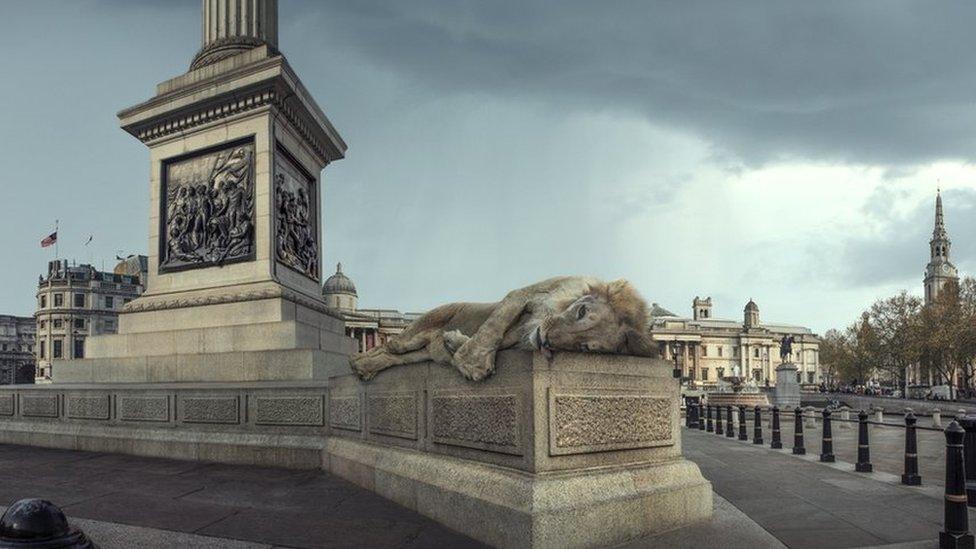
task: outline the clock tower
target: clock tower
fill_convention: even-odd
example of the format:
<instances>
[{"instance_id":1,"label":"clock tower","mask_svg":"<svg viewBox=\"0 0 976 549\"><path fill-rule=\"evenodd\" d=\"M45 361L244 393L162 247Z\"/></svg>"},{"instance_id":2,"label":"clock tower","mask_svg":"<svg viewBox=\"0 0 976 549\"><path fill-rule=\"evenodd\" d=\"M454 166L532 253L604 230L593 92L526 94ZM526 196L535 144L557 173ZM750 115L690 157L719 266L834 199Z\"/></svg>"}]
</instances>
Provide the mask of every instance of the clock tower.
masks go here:
<instances>
[{"instance_id":1,"label":"clock tower","mask_svg":"<svg viewBox=\"0 0 976 549\"><path fill-rule=\"evenodd\" d=\"M935 221L932 239L930 241L930 261L926 267L924 280L925 298L925 303L928 304L933 302L944 285L950 280L958 282L958 273L956 268L949 260L949 255L951 243L945 230L941 194L937 193Z\"/></svg>"}]
</instances>

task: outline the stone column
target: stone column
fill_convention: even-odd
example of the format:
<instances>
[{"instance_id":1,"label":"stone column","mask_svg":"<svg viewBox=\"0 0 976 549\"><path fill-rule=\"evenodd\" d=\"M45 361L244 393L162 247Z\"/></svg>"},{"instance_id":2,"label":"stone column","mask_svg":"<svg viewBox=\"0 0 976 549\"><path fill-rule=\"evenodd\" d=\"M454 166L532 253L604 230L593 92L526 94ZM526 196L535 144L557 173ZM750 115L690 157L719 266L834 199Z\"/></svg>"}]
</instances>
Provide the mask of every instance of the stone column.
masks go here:
<instances>
[{"instance_id":1,"label":"stone column","mask_svg":"<svg viewBox=\"0 0 976 549\"><path fill-rule=\"evenodd\" d=\"M202 48L191 63L191 70L216 62L261 45L267 45L273 49L277 48L278 35L277 22L277 0L203 0Z\"/></svg>"}]
</instances>

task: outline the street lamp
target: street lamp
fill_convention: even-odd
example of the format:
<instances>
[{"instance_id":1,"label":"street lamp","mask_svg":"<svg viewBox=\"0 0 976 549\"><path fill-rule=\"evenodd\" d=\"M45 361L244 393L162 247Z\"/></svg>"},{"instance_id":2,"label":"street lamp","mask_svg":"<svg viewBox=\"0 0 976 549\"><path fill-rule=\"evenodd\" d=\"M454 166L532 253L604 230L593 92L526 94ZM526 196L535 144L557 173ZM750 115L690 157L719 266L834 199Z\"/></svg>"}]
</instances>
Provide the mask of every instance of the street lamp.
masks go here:
<instances>
[{"instance_id":1,"label":"street lamp","mask_svg":"<svg viewBox=\"0 0 976 549\"><path fill-rule=\"evenodd\" d=\"M679 367L678 362L678 354L680 350L680 344L675 338L670 344L670 349L674 363L673 377L679 379L682 377L682 373Z\"/></svg>"}]
</instances>

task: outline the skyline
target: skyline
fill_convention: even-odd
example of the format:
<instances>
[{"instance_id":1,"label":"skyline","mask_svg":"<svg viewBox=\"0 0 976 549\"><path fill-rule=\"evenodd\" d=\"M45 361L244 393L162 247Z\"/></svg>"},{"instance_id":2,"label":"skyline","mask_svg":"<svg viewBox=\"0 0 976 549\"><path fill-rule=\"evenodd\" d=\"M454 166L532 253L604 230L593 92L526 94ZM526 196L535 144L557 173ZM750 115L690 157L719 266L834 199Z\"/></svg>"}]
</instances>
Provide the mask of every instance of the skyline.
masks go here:
<instances>
[{"instance_id":1,"label":"skyline","mask_svg":"<svg viewBox=\"0 0 976 549\"><path fill-rule=\"evenodd\" d=\"M420 311L450 300L497 300L509 289L562 273L631 279L649 301L686 316L695 295L713 297L716 317L737 319L746 301L756 299L764 321L809 326L819 333L849 324L875 300L903 289L921 296L937 186L942 186L953 260L964 277L976 267L974 230L973 105L964 95L976 74L971 61L951 53L976 47L963 22L974 9L959 2L941 14L920 13L912 2L846 8L757 11L752 3L731 8L622 5L620 12L597 13L584 3L532 3L522 10L503 2L490 11L474 3L419 2L408 8L372 2L281 2L281 49L350 146L347 158L326 168L323 176L324 280L340 260L359 290L361 307ZM2 60L3 72L25 76L0 83L0 98L7 107L0 161L7 167L1 243L11 261L0 277L0 313L32 315L37 281L52 253L38 244L60 218L61 256L112 269L114 255L147 252L148 156L144 146L118 128L115 112L148 98L155 84L185 71L199 44L199 4L192 1L170 3L91 1L6 6L0 45L31 47L32 55ZM665 24L676 18L701 25L679 36ZM895 40L907 32L925 43L914 49ZM824 44L821 25L841 21ZM90 257L81 244L94 233Z\"/></svg>"}]
</instances>

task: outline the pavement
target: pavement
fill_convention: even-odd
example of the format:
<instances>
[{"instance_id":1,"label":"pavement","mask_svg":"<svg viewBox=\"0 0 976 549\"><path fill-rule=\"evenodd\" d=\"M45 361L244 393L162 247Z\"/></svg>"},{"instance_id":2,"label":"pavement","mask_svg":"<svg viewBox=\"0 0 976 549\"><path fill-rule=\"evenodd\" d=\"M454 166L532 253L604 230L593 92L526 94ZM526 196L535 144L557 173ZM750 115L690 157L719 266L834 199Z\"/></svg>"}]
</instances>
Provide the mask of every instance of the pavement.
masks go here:
<instances>
[{"instance_id":1,"label":"pavement","mask_svg":"<svg viewBox=\"0 0 976 549\"><path fill-rule=\"evenodd\" d=\"M7 445L0 445L0 503L8 504L26 497L39 497L54 502L103 549L140 547L269 548L395 547L402 548L443 547L483 547L479 543L362 488L324 472L226 465L112 454Z\"/></svg>"},{"instance_id":2,"label":"pavement","mask_svg":"<svg viewBox=\"0 0 976 549\"><path fill-rule=\"evenodd\" d=\"M875 473L855 473L852 461L843 459L856 453L847 451L848 442L846 433L833 437L838 462L830 464L819 463L819 426L806 434L807 456L792 456L792 428L783 437L785 450L769 449L769 430L764 431L764 445L752 445L750 424L750 441L742 441L695 430L683 429L684 455L699 465L705 477L712 481L714 492L744 514L783 544L791 548L817 548L876 547L907 548L938 547L938 534L943 529L944 489L940 482L925 478L925 469L934 477L936 465L928 464L923 470L923 485L918 487L902 486L898 475L883 469L901 470L893 465L902 461L881 454L881 449L892 445L900 457L904 450L894 442L882 439L899 437L886 435L886 429L903 437L905 431L887 427L878 427L879 446L872 441L873 458L885 467ZM970 524L976 525L976 512L970 509ZM943 453L945 441L941 433L932 433L941 437Z\"/></svg>"},{"instance_id":3,"label":"pavement","mask_svg":"<svg viewBox=\"0 0 976 549\"><path fill-rule=\"evenodd\" d=\"M423 547L482 547L479 543L373 493L324 472L241 466L0 444L0 505L30 496L52 500L103 549L138 547L238 548ZM919 450L923 480L922 487L900 486L904 429L878 426L872 429L872 454L876 472L868 474L852 472L857 430L834 429L836 464L819 463L819 427L806 430L807 457L792 456L792 422L783 421L784 450L770 450L768 426L764 426L764 446L683 428L684 455L698 464L715 491L714 517L702 523L626 543L624 548L687 547L759 548L882 547L904 549L935 547L943 519L942 456L945 440L941 433L919 431ZM976 513L970 512L970 523L976 525Z\"/></svg>"}]
</instances>

